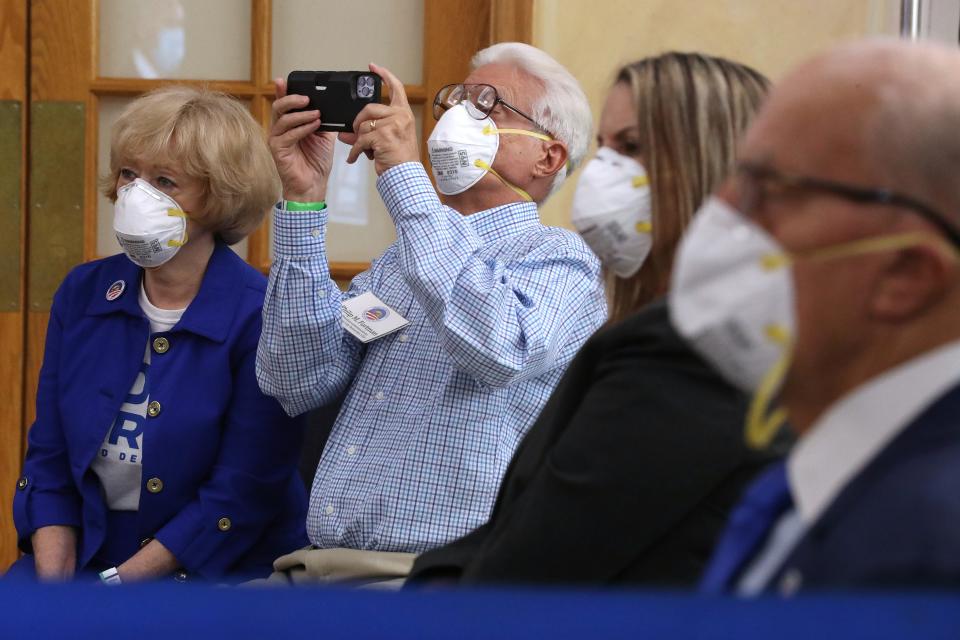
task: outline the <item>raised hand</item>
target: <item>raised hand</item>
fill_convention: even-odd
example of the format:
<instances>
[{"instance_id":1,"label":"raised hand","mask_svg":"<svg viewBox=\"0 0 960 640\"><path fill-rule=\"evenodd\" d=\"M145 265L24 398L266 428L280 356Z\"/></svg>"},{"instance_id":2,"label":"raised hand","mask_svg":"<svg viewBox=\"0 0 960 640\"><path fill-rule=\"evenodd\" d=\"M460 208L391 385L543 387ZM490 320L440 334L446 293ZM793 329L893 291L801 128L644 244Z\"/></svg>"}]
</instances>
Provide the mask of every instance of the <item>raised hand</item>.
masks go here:
<instances>
[{"instance_id":1,"label":"raised hand","mask_svg":"<svg viewBox=\"0 0 960 640\"><path fill-rule=\"evenodd\" d=\"M378 176L388 169L404 162L416 162L420 159L414 115L409 105L402 82L387 69L371 63L368 68L382 77L390 91L390 105L368 104L358 115L353 124L354 133L341 133L338 138L343 142L353 145L347 159L348 163L354 163L361 153L365 153L374 160L374 167Z\"/></svg>"},{"instance_id":2,"label":"raised hand","mask_svg":"<svg viewBox=\"0 0 960 640\"><path fill-rule=\"evenodd\" d=\"M273 124L267 140L281 179L284 199L302 202L319 202L325 199L328 179L331 171L336 134L331 132L315 133L321 122L321 114L316 110L290 113L291 109L304 107L310 100L304 95L286 95L286 81L278 77L275 81L277 97L272 106Z\"/></svg>"}]
</instances>

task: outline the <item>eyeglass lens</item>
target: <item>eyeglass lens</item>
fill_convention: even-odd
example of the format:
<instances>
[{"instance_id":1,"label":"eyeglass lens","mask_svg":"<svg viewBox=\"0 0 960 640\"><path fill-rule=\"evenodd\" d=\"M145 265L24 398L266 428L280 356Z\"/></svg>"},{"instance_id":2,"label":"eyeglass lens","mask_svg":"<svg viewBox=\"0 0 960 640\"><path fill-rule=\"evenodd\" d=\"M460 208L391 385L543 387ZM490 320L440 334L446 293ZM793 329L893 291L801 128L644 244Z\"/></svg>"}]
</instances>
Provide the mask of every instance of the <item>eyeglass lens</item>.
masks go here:
<instances>
[{"instance_id":1,"label":"eyeglass lens","mask_svg":"<svg viewBox=\"0 0 960 640\"><path fill-rule=\"evenodd\" d=\"M434 103L433 114L436 119L440 118L445 111L463 102L471 116L477 119L482 119L488 116L496 105L498 100L496 89L488 85L468 85L458 84L445 86L439 91Z\"/></svg>"}]
</instances>

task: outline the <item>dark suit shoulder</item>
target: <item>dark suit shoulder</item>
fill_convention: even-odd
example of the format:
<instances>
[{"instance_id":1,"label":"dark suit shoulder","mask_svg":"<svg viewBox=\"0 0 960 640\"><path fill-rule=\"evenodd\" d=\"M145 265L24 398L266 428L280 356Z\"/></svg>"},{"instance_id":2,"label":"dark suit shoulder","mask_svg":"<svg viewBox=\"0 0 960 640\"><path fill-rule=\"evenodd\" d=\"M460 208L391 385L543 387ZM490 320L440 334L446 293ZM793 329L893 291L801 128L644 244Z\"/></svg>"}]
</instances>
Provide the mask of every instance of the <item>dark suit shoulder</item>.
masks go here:
<instances>
[{"instance_id":1,"label":"dark suit shoulder","mask_svg":"<svg viewBox=\"0 0 960 640\"><path fill-rule=\"evenodd\" d=\"M810 587L937 586L960 581L960 493L955 488L960 485L960 389L954 389L933 405L898 436L846 486L813 526L786 565L801 571Z\"/></svg>"}]
</instances>

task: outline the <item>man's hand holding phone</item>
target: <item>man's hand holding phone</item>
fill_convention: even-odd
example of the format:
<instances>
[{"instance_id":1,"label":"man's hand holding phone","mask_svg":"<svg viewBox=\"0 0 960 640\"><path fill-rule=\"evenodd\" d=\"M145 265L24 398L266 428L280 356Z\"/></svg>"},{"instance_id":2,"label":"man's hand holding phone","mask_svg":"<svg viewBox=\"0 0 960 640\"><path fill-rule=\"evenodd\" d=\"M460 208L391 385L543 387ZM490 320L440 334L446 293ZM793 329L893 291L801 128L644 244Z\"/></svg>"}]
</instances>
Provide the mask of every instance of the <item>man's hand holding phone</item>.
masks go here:
<instances>
[{"instance_id":1,"label":"man's hand holding phone","mask_svg":"<svg viewBox=\"0 0 960 640\"><path fill-rule=\"evenodd\" d=\"M317 132L321 122L321 114L317 110L293 112L291 110L305 107L309 102L309 97L301 95L286 95L286 80L278 77L275 81L277 98L272 104L273 124L268 139L269 145L281 179L284 199L301 202L319 202L325 200L328 179L332 168L334 146L337 133Z\"/></svg>"},{"instance_id":2,"label":"man's hand holding phone","mask_svg":"<svg viewBox=\"0 0 960 640\"><path fill-rule=\"evenodd\" d=\"M390 89L390 105L367 104L357 116L353 124L354 133L339 133L339 141L353 145L347 159L348 163L354 163L362 152L373 158L375 170L378 176L394 166L407 162L419 162L420 158L414 115L409 105L402 82L387 69L374 64L369 64L370 71L379 75Z\"/></svg>"}]
</instances>

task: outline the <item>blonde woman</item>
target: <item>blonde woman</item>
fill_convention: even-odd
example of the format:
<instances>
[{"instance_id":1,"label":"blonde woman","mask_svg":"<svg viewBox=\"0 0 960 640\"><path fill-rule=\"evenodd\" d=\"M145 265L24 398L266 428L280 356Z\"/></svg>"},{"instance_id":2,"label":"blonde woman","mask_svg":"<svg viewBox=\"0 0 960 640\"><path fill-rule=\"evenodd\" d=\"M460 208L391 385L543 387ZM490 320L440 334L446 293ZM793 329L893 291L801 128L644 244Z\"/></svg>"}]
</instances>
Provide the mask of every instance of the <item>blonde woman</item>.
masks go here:
<instances>
[{"instance_id":1,"label":"blonde woman","mask_svg":"<svg viewBox=\"0 0 960 640\"><path fill-rule=\"evenodd\" d=\"M266 279L229 249L258 226L278 195L278 180L261 129L242 105L220 93L171 86L136 99L122 114L113 130L109 173L103 179L103 191L115 202L114 231L124 253L76 267L60 286L53 303L37 397L37 418L29 432L26 459L14 499L14 516L23 555L7 575L64 581L81 576L113 584L164 578L226 581L266 575L273 557L305 543L305 493L296 469L303 424L286 416L277 402L261 393L255 380L254 365Z\"/></svg>"},{"instance_id":2,"label":"blonde woman","mask_svg":"<svg viewBox=\"0 0 960 640\"><path fill-rule=\"evenodd\" d=\"M651 301L666 290L674 247L698 204L733 168L736 140L758 107L768 83L749 67L705 55L670 53L633 63L621 70L604 109L599 128L600 154L585 169L578 189L575 221L613 277L613 321L583 346L519 447L505 475L489 522L461 539L419 556L411 574L411 583L455 582L460 584L529 583L679 587L694 585L744 485L780 450L775 447L759 455L746 448L742 434L747 400L708 367L672 329L664 302Z\"/></svg>"},{"instance_id":3,"label":"blonde woman","mask_svg":"<svg viewBox=\"0 0 960 640\"><path fill-rule=\"evenodd\" d=\"M766 78L750 67L706 54L672 52L634 62L619 69L598 123L598 153L583 169L573 203L572 223L599 257L606 271L610 311L609 324L619 322L666 292L675 250L681 235L700 204L733 169L737 142L765 95L769 85Z\"/></svg>"}]
</instances>

